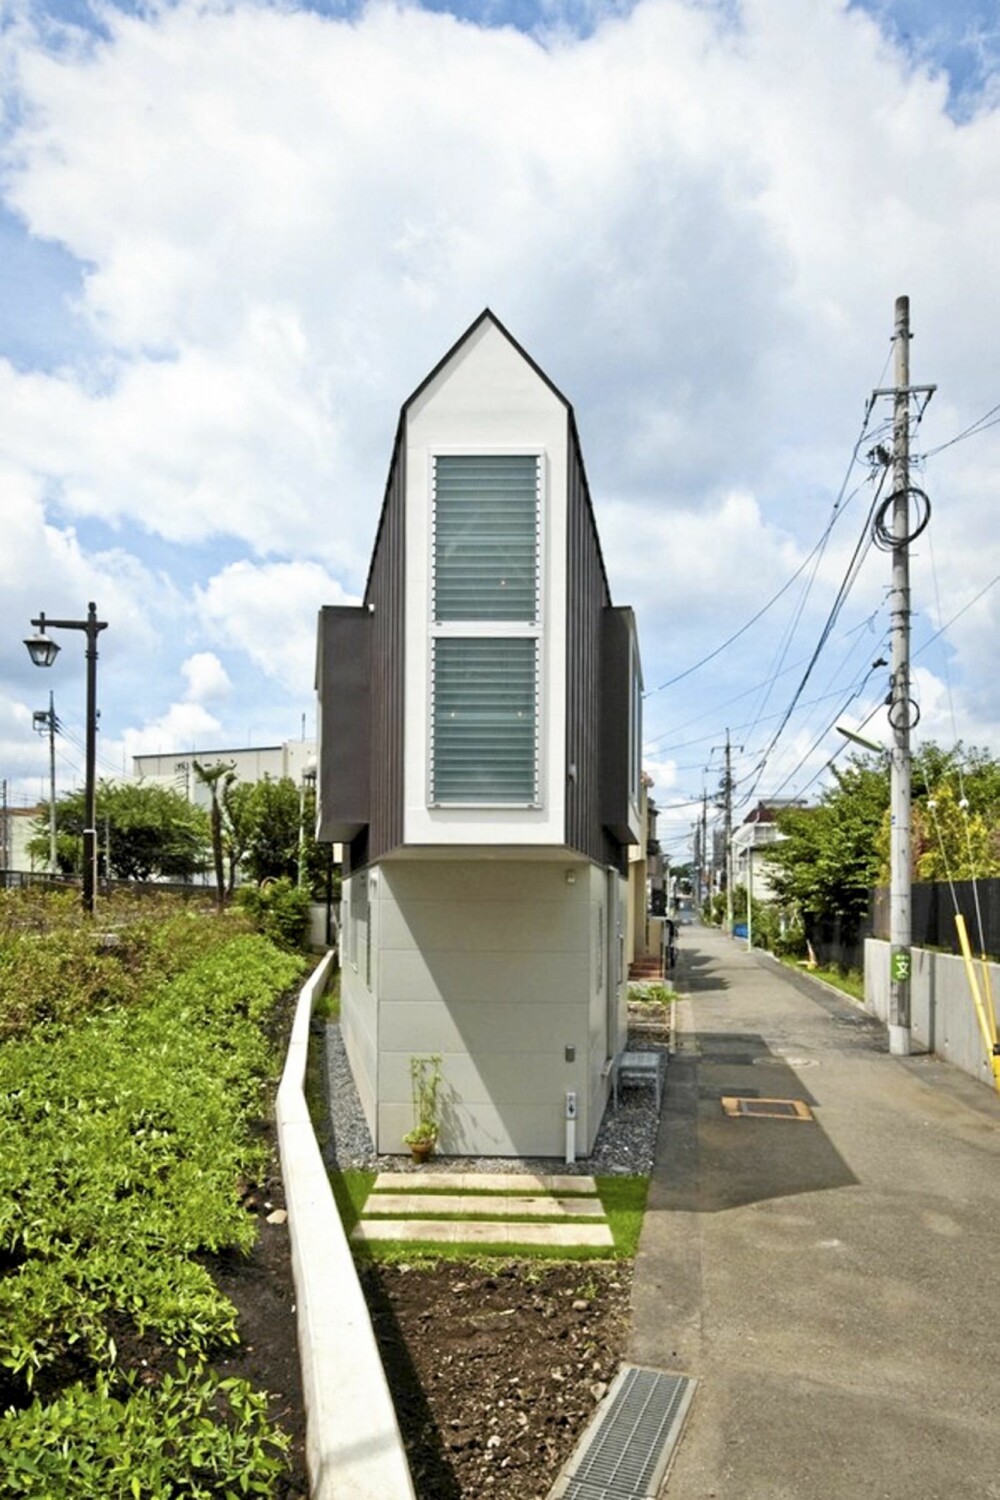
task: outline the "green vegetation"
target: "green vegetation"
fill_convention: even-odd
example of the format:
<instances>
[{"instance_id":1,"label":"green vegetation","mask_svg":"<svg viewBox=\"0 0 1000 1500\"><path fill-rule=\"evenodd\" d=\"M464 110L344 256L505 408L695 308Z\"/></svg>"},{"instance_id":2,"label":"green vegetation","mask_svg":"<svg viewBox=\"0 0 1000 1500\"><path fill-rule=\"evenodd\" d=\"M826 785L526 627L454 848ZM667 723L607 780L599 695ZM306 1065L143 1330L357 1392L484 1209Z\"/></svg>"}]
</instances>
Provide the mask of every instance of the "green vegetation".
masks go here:
<instances>
[{"instance_id":1,"label":"green vegetation","mask_svg":"<svg viewBox=\"0 0 1000 1500\"><path fill-rule=\"evenodd\" d=\"M819 946L824 930L834 932L845 949L857 944L863 934L871 888L888 883L890 839L888 762L883 755L854 755L839 769L814 808L789 807L778 811L776 821L783 838L766 850L774 899L764 904L754 899L752 911L753 942L783 957L806 957L809 937ZM912 875L915 881L964 880L1000 876L1000 762L983 750L958 745L948 752L929 742L913 756ZM726 896L718 893L703 910L706 921L723 924ZM747 892L743 885L732 890L735 920L747 920ZM860 978L835 971L830 981L854 994Z\"/></svg>"},{"instance_id":2,"label":"green vegetation","mask_svg":"<svg viewBox=\"0 0 1000 1500\"><path fill-rule=\"evenodd\" d=\"M438 1116L438 1094L442 1078L441 1069L441 1057L438 1053L424 1056L413 1056L410 1060L410 1073L414 1124L411 1130L404 1135L403 1141L412 1147L425 1144L433 1147L437 1140L439 1131Z\"/></svg>"},{"instance_id":3,"label":"green vegetation","mask_svg":"<svg viewBox=\"0 0 1000 1500\"><path fill-rule=\"evenodd\" d=\"M443 1245L439 1242L401 1241L374 1241L354 1249L358 1259L390 1264L424 1262L471 1261L485 1265L497 1260L509 1263L515 1254L518 1260L631 1260L637 1252L649 1187L649 1177L608 1176L595 1178L598 1195L614 1241L613 1247L531 1246L513 1248L508 1242ZM330 1173L334 1195L347 1235L353 1231L367 1204L370 1210L378 1200L367 1203L376 1174L351 1171ZM483 1205L461 1214L436 1215L431 1207L434 1191L426 1191L428 1209L415 1214L392 1217L446 1218L450 1220L510 1223L509 1217L490 1212L490 1200L509 1195L509 1190L493 1191L486 1187L471 1195ZM539 1216L532 1217L532 1223L565 1222L561 1216ZM446 1175L436 1180L438 1191L447 1189Z\"/></svg>"},{"instance_id":4,"label":"green vegetation","mask_svg":"<svg viewBox=\"0 0 1000 1500\"><path fill-rule=\"evenodd\" d=\"M615 1243L615 1256L619 1259L632 1259L637 1252L648 1192L649 1177L610 1176L596 1178L596 1184Z\"/></svg>"},{"instance_id":5,"label":"green vegetation","mask_svg":"<svg viewBox=\"0 0 1000 1500\"><path fill-rule=\"evenodd\" d=\"M300 977L305 963L225 918L166 905L118 927L110 947L58 897L0 903L0 1026L8 1038L0 1053L0 1344L0 1362L23 1407L0 1418L8 1494L189 1496L269 1493L283 1441L264 1421L263 1400L237 1382L220 1381L201 1366L220 1347L237 1342L236 1314L201 1262L205 1252L250 1250L256 1230L239 1193L261 1173L268 1153L257 1128L276 1061L270 1036L276 1000ZM146 1390L121 1366L115 1333L124 1330L178 1351L178 1372ZM25 1403L43 1370L58 1388L60 1368L90 1373L46 1402ZM39 993L25 951L63 993ZM74 960L83 970L74 988Z\"/></svg>"},{"instance_id":6,"label":"green vegetation","mask_svg":"<svg viewBox=\"0 0 1000 1500\"><path fill-rule=\"evenodd\" d=\"M800 963L792 963L788 965L828 984L860 1002L864 1002L864 979L862 974L852 970L827 967L811 967L804 969Z\"/></svg>"},{"instance_id":7,"label":"green vegetation","mask_svg":"<svg viewBox=\"0 0 1000 1500\"><path fill-rule=\"evenodd\" d=\"M193 805L182 792L156 784L101 781L96 791L100 873L122 880L148 881L154 879L189 880L194 874L213 869L219 905L231 896L239 876L255 884L281 879L298 886L300 859L304 866L303 886L319 901L338 894L340 877L332 865L332 845L318 845L315 840L316 795L314 786L302 787L289 777L241 784L231 762L193 762L196 783L209 791L209 808ZM56 805L58 867L62 874L78 876L82 868L83 792L74 790L61 796ZM34 823L28 851L35 864L47 869L50 856L48 813Z\"/></svg>"},{"instance_id":8,"label":"green vegetation","mask_svg":"<svg viewBox=\"0 0 1000 1500\"><path fill-rule=\"evenodd\" d=\"M295 886L288 878L269 880L261 886L250 885L239 888L236 898L238 906L249 915L255 927L279 947L291 950L301 949L305 946L310 916L310 893L306 889Z\"/></svg>"},{"instance_id":9,"label":"green vegetation","mask_svg":"<svg viewBox=\"0 0 1000 1500\"><path fill-rule=\"evenodd\" d=\"M267 1422L265 1394L253 1392L245 1381L219 1380L180 1360L176 1374L165 1374L157 1386L143 1386L131 1375L116 1381L100 1371L92 1387L78 1382L47 1406L36 1399L27 1409L8 1413L0 1422L4 1446L4 1493L8 1496L57 1497L61 1500L171 1500L176 1497L270 1496L285 1467L286 1436Z\"/></svg>"},{"instance_id":10,"label":"green vegetation","mask_svg":"<svg viewBox=\"0 0 1000 1500\"><path fill-rule=\"evenodd\" d=\"M639 982L635 981L628 984L627 999L629 1003L650 1004L669 1004L677 999L676 993L672 987L666 984L653 982Z\"/></svg>"},{"instance_id":11,"label":"green vegetation","mask_svg":"<svg viewBox=\"0 0 1000 1500\"><path fill-rule=\"evenodd\" d=\"M869 888L888 881L889 849L889 775L884 758L858 755L834 773L836 783L824 792L817 807L810 809L785 808L776 820L785 838L768 853L773 867L772 881L779 903L794 906L807 924L838 919L850 930L858 931L866 914ZM914 879L927 880L980 878L1000 875L1000 763L980 749L965 750L961 743L949 752L930 742L915 755L913 769L912 855Z\"/></svg>"},{"instance_id":12,"label":"green vegetation","mask_svg":"<svg viewBox=\"0 0 1000 1500\"><path fill-rule=\"evenodd\" d=\"M169 980L241 932L249 930L249 923L230 914L223 923L209 918L206 907L169 898L138 897L126 892L101 900L97 925L82 910L77 892L29 889L0 891L0 1042L24 1035L43 1023L71 1024L115 1007L132 1005L155 985Z\"/></svg>"},{"instance_id":13,"label":"green vegetation","mask_svg":"<svg viewBox=\"0 0 1000 1500\"><path fill-rule=\"evenodd\" d=\"M366 1201L376 1179L376 1173L352 1169L342 1171L332 1171L329 1175L334 1198L344 1227L345 1234L349 1236L360 1220Z\"/></svg>"},{"instance_id":14,"label":"green vegetation","mask_svg":"<svg viewBox=\"0 0 1000 1500\"><path fill-rule=\"evenodd\" d=\"M207 866L210 825L203 809L191 805L182 794L163 786L101 781L96 789L96 811L99 834L99 854L104 872L120 879L146 881L154 877L183 880ZM57 861L64 874L78 874L82 868L85 798L82 789L64 794L57 802ZM27 848L33 860L47 867L49 856L48 814L33 825L34 833ZM104 868L110 856L110 869Z\"/></svg>"}]
</instances>

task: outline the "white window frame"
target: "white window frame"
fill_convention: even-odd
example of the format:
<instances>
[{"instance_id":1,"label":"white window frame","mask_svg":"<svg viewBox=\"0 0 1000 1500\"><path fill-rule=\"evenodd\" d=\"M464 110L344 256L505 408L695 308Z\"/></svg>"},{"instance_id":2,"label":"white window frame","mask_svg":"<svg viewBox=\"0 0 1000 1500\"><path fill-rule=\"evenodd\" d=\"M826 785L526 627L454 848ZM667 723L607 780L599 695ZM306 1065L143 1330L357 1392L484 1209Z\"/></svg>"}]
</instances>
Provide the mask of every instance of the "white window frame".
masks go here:
<instances>
[{"instance_id":1,"label":"white window frame","mask_svg":"<svg viewBox=\"0 0 1000 1500\"><path fill-rule=\"evenodd\" d=\"M542 791L543 742L546 549L548 474L545 449L539 445L517 446L496 444L481 446L435 446L429 457L428 483L429 511L427 573L428 582L427 597L428 656L426 684L426 805L433 810L469 809L540 810L544 805ZM454 456L473 457L533 457L536 462L536 591L534 621L460 620L438 621L435 617L436 511L437 507L436 464L438 458ZM480 800L443 802L434 800L434 646L437 639L533 639L535 643L535 693L534 798L526 802Z\"/></svg>"}]
</instances>

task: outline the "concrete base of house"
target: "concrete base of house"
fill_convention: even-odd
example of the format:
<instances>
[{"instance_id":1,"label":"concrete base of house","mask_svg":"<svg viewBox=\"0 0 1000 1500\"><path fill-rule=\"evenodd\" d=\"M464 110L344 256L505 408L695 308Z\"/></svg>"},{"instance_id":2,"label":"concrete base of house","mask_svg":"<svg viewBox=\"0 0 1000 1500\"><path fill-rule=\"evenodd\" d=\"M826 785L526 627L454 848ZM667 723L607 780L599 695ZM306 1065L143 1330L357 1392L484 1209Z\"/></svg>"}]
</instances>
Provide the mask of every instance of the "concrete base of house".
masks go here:
<instances>
[{"instance_id":1,"label":"concrete base of house","mask_svg":"<svg viewBox=\"0 0 1000 1500\"><path fill-rule=\"evenodd\" d=\"M388 859L346 881L341 1030L363 1108L379 1153L404 1153L403 1137L414 1125L410 1060L431 1055L440 1057L439 1150L445 1155L564 1157L570 1124L575 1157L589 1154L607 1103L612 1060L624 1044L627 1025L623 964L624 880L566 851L550 851L548 858L489 858L465 852L460 856Z\"/></svg>"}]
</instances>

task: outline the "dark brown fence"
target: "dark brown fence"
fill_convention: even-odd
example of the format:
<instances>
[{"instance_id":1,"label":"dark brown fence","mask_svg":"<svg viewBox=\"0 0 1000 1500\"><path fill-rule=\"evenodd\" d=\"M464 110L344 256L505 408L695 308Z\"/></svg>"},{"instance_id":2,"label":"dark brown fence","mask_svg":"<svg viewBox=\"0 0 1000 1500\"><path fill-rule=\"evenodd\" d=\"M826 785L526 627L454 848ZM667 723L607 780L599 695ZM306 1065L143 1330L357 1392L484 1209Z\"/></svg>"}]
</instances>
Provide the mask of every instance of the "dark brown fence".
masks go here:
<instances>
[{"instance_id":1,"label":"dark brown fence","mask_svg":"<svg viewBox=\"0 0 1000 1500\"><path fill-rule=\"evenodd\" d=\"M1000 878L989 878L974 883L970 881L919 883L912 885L911 920L913 945L940 949L957 955L960 951L955 923L955 905L964 917L972 949L975 954L985 951L991 958L1000 959ZM888 941L890 924L889 890L881 886L870 891L870 935ZM983 932L981 947L980 916Z\"/></svg>"}]
</instances>

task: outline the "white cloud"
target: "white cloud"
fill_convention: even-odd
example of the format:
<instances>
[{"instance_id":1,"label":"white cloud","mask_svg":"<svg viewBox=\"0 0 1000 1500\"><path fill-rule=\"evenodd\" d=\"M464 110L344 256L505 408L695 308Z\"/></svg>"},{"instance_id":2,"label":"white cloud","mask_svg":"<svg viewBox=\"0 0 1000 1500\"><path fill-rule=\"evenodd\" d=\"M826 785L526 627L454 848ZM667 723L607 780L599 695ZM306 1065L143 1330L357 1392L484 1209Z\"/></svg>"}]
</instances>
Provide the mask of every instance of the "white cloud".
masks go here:
<instances>
[{"instance_id":1,"label":"white cloud","mask_svg":"<svg viewBox=\"0 0 1000 1500\"><path fill-rule=\"evenodd\" d=\"M198 606L205 631L230 647L245 652L261 672L307 700L311 694L314 676L317 613L323 605L359 603L318 564L306 562L257 565L243 561L234 563L208 581L206 588L197 591Z\"/></svg>"},{"instance_id":2,"label":"white cloud","mask_svg":"<svg viewBox=\"0 0 1000 1500\"><path fill-rule=\"evenodd\" d=\"M131 757L141 754L167 753L201 748L218 738L221 730L221 723L199 703L179 702L171 705L163 715L139 728L130 728L125 731L122 742L125 760L131 770Z\"/></svg>"},{"instance_id":3,"label":"white cloud","mask_svg":"<svg viewBox=\"0 0 1000 1500\"><path fill-rule=\"evenodd\" d=\"M181 672L188 682L186 697L189 703L203 705L211 700L228 696L232 690L232 682L218 657L213 652L200 652L189 658L181 664Z\"/></svg>"},{"instance_id":4,"label":"white cloud","mask_svg":"<svg viewBox=\"0 0 1000 1500\"><path fill-rule=\"evenodd\" d=\"M181 2L137 15L103 12L106 39L88 41L23 23L3 35L13 102L2 192L35 236L63 245L85 268L76 312L88 355L54 370L0 362L0 450L5 454L3 592L0 697L27 701L7 646L27 609L74 609L93 596L114 626L101 647L109 731L132 721L190 734L181 710L216 701L213 668L183 666L223 652L233 703L311 695L316 608L352 598L365 575L399 405L471 319L489 303L575 405L615 598L638 606L648 686L655 686L711 650L787 580L821 534L873 385L884 383L893 298L904 290L914 299L913 379L940 385L918 436L924 447L944 442L996 401L988 361L1000 335L1000 288L993 263L1000 234L1000 114L988 89L978 113L960 126L946 114L946 82L893 46L866 12L837 0L743 0L730 6L642 0L627 15L590 0L542 7L553 28L542 41L411 7L366 4L350 22L265 4ZM796 591L737 647L648 707L651 734L709 702L723 703L811 649L860 527L862 497L835 535L790 646ZM1000 428L935 458L926 469L945 615L995 573L989 515L1000 444ZM1000 734L1000 695L991 666L997 618L987 610L948 632L972 724ZM882 605L888 569L879 554L859 580L845 628ZM925 556L914 559L917 618L930 613ZM766 711L784 703L796 678L781 677ZM584 39L565 28L586 15L596 29ZM187 704L163 705L187 675ZM709 747L727 719L703 724Z\"/></svg>"}]
</instances>

